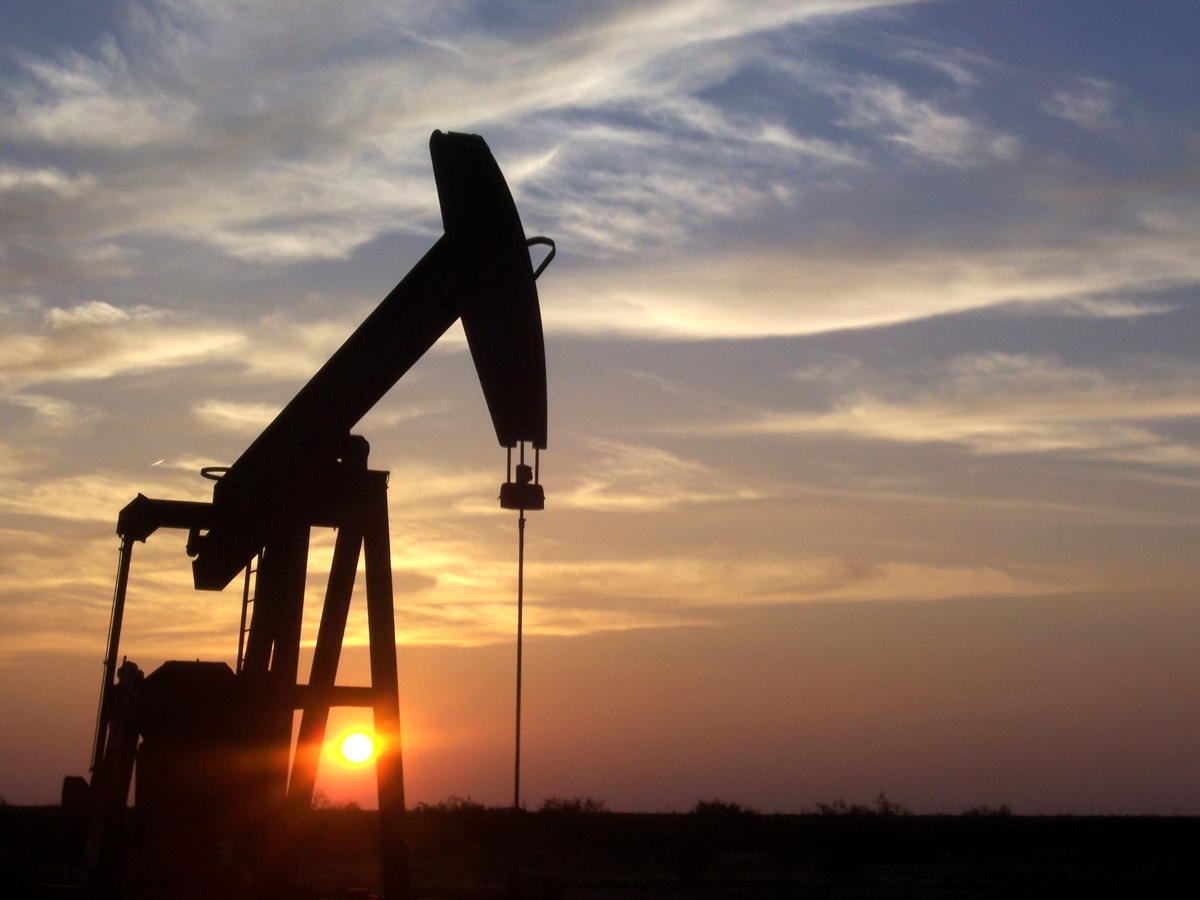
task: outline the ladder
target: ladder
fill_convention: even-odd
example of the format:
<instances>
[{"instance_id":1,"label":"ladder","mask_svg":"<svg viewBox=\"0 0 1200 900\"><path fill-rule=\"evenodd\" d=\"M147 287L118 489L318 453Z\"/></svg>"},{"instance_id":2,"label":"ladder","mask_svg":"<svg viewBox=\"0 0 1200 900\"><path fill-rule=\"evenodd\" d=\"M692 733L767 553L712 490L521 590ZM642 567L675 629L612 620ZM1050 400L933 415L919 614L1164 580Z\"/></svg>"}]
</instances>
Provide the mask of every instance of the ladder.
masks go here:
<instances>
[{"instance_id":1,"label":"ladder","mask_svg":"<svg viewBox=\"0 0 1200 900\"><path fill-rule=\"evenodd\" d=\"M252 577L257 571L262 556L261 551L246 565L244 580L239 638L235 672L241 673L244 663L246 637L250 627L250 607L254 602L254 597L251 592Z\"/></svg>"}]
</instances>

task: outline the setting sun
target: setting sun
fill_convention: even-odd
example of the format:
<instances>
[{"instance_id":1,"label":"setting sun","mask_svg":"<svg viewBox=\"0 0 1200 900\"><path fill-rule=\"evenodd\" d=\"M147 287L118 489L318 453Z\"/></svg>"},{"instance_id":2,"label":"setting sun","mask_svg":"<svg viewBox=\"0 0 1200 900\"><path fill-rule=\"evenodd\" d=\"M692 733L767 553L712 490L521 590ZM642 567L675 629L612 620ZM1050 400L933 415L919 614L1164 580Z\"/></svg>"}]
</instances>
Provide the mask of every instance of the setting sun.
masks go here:
<instances>
[{"instance_id":1,"label":"setting sun","mask_svg":"<svg viewBox=\"0 0 1200 900\"><path fill-rule=\"evenodd\" d=\"M348 763L359 765L369 762L375 754L375 742L371 736L362 732L357 732L347 735L340 744L340 752L343 759Z\"/></svg>"}]
</instances>

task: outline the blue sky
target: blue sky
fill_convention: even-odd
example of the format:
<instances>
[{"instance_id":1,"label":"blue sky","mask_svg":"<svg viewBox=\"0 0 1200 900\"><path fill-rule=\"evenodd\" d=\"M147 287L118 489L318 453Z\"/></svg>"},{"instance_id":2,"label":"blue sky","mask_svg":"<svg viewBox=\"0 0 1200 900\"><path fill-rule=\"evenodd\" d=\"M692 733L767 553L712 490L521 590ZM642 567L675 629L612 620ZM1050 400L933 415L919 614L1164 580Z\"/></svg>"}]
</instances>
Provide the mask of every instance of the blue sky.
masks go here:
<instances>
[{"instance_id":1,"label":"blue sky","mask_svg":"<svg viewBox=\"0 0 1200 900\"><path fill-rule=\"evenodd\" d=\"M441 228L426 146L432 128L483 133L507 175L528 232L553 235L560 253L539 284L547 333L551 413L546 512L530 523L530 795L596 793L618 808L685 807L723 785L763 809L888 794L921 810L1006 801L1024 811L1200 811L1200 785L1185 763L1197 749L1193 603L1200 424L1197 220L1200 149L1196 4L1179 2L681 0L643 3L12 3L0 46L0 568L0 658L13 677L12 716L34 716L44 740L3 747L9 799L52 799L60 775L84 765L112 574L115 512L136 494L203 500L200 465L229 463L435 239ZM453 331L362 423L377 467L390 469L400 638L425 668L412 669L410 795L432 801L451 793L502 800L507 748L505 679L513 620L513 524L492 502L503 471L460 333ZM145 667L170 656L228 658L236 644L236 602L190 592L182 541L158 535L139 556L126 648ZM602 767L571 761L581 743L606 750ZM313 597L332 541L315 537Z\"/></svg>"}]
</instances>

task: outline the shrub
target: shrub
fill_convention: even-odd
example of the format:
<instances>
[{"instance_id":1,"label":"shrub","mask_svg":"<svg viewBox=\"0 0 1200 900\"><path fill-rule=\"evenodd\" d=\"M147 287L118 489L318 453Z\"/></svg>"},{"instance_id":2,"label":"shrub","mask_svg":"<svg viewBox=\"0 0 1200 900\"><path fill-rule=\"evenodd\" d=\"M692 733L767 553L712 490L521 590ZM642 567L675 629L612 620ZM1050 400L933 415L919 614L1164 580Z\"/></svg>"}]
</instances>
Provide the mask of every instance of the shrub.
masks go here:
<instances>
[{"instance_id":1,"label":"shrub","mask_svg":"<svg viewBox=\"0 0 1200 900\"><path fill-rule=\"evenodd\" d=\"M356 811L360 809L359 804L353 800L340 803L333 801L322 789L316 789L313 794L311 806L313 810L347 810Z\"/></svg>"},{"instance_id":2,"label":"shrub","mask_svg":"<svg viewBox=\"0 0 1200 900\"><path fill-rule=\"evenodd\" d=\"M885 792L881 791L872 807L859 804L848 804L843 800L839 799L829 803L817 803L817 810L819 814L829 816L902 816L910 814L910 810L906 807L889 799Z\"/></svg>"},{"instance_id":3,"label":"shrub","mask_svg":"<svg viewBox=\"0 0 1200 900\"><path fill-rule=\"evenodd\" d=\"M416 810L422 812L468 814L477 814L485 811L489 808L484 804L473 800L470 796L463 797L456 795L451 795L445 799L434 804L429 804L422 802L417 804Z\"/></svg>"},{"instance_id":4,"label":"shrub","mask_svg":"<svg viewBox=\"0 0 1200 900\"><path fill-rule=\"evenodd\" d=\"M601 813L607 811L603 800L586 796L582 797L571 797L549 796L544 799L538 811L542 813L559 814L572 814L576 815Z\"/></svg>"},{"instance_id":5,"label":"shrub","mask_svg":"<svg viewBox=\"0 0 1200 900\"><path fill-rule=\"evenodd\" d=\"M715 799L698 801L691 811L693 815L706 816L740 816L756 814L756 810L737 803L724 801Z\"/></svg>"},{"instance_id":6,"label":"shrub","mask_svg":"<svg viewBox=\"0 0 1200 900\"><path fill-rule=\"evenodd\" d=\"M996 817L1012 816L1012 811L1008 804L1001 804L1003 805L992 807L994 806L983 805L971 807L964 810L960 815L967 816Z\"/></svg>"}]
</instances>

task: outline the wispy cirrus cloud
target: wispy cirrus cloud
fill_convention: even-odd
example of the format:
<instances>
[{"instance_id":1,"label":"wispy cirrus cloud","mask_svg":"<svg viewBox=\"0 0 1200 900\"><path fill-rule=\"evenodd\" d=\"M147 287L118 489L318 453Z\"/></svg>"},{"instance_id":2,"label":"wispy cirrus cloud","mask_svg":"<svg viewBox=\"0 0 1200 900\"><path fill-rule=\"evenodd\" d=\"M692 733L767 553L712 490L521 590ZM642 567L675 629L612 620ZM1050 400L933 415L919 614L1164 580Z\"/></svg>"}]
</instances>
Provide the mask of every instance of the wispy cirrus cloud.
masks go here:
<instances>
[{"instance_id":1,"label":"wispy cirrus cloud","mask_svg":"<svg viewBox=\"0 0 1200 900\"><path fill-rule=\"evenodd\" d=\"M97 420L102 415L98 410L59 398L41 394L24 392L9 392L0 396L4 401L32 412L39 426L56 431L69 431Z\"/></svg>"},{"instance_id":2,"label":"wispy cirrus cloud","mask_svg":"<svg viewBox=\"0 0 1200 900\"><path fill-rule=\"evenodd\" d=\"M521 204L537 211L528 228L556 233L568 259L567 305L547 322L575 330L703 337L776 335L883 324L1010 301L1061 300L1077 311L1100 310L1095 294L1197 280L1178 200L1146 195L1083 205L1082 192L1058 196L1041 182L1059 163L1029 134L977 101L995 88L1002 69L981 54L914 39L880 38L879 57L940 76L937 84L903 83L894 70L858 71L806 30L845 17L914 4L879 1L742 4L681 2L588 6L542 22L514 11L506 29L463 28L457 12L437 5L358 4L332 28L314 26L330 9L319 3L282 17L271 3L227 10L166 1L131 10L117 39L52 58L26 58L0 115L0 140L38 152L51 162L0 169L0 191L17 226L1 265L12 283L35 284L63 260L90 279L120 270L135 278L145 267L136 246L149 239L193 242L245 264L275 266L343 260L384 234L437 234L438 212L422 144L430 127L488 130ZM1005 172L978 200L985 205L1037 204L1035 228L1013 209L959 237L959 248L939 244L953 225L924 214L866 207L849 219L842 199L852 192L878 196L881 169L903 194L905 173L988 167ZM1104 112L1105 83L1083 76L1046 102L1045 113L1096 123ZM118 147L104 131L115 118L88 104L98 95L129 110L130 125ZM752 102L731 102L726 95L744 79L768 79L776 91ZM624 283L616 283L590 262L621 261ZM729 243L728 234L745 226L754 236ZM841 210L828 225L821 220L832 204ZM297 55L313 61L296 78ZM83 156L69 148L109 149ZM867 236L858 247L843 234Z\"/></svg>"},{"instance_id":3,"label":"wispy cirrus cloud","mask_svg":"<svg viewBox=\"0 0 1200 900\"><path fill-rule=\"evenodd\" d=\"M946 112L930 102L915 98L897 84L874 79L867 79L848 90L848 111L845 122L852 127L865 128L907 148L918 157L959 166L970 166L1013 159L1021 146L1018 138L985 127L961 115Z\"/></svg>"},{"instance_id":4,"label":"wispy cirrus cloud","mask_svg":"<svg viewBox=\"0 0 1200 900\"><path fill-rule=\"evenodd\" d=\"M0 196L7 194L46 192L62 196L74 196L94 186L96 179L87 175L74 175L61 169L53 167L4 164L0 166Z\"/></svg>"},{"instance_id":5,"label":"wispy cirrus cloud","mask_svg":"<svg viewBox=\"0 0 1200 900\"><path fill-rule=\"evenodd\" d=\"M726 159L749 152L773 154L778 159L854 163L855 150L819 135L801 134L766 111L732 116L697 96L741 68L760 34L817 20L903 4L898 0L862 0L852 3L772 2L737 8L726 2L677 2L589 8L537 25L537 47L480 30L450 30L455 14L437 5L356 4L353 13L316 4L282 14L271 3L228 10L165 1L130 11L119 40L105 37L91 53L68 51L55 58L23 58L24 78L11 82L0 118L0 138L63 156L64 166L17 173L10 180L72 190L71 204L40 201L25 230L32 253L54 226L60 242L122 242L150 234L201 242L237 259L272 262L341 258L379 234L395 230L437 231L437 212L421 144L431 127L486 129L499 122L518 153L542 159L563 132L574 134L558 172L586 172L600 147L584 143L577 118L615 118L649 137L671 131L673 140L639 167L653 171L667 166L685 134L708 143L704 153L689 153L684 165L700 164L714 148ZM732 186L723 201L702 203L703 194L665 170L639 183L634 169L623 194L620 180L599 186L598 197L617 192L613 207L644 211L656 202L679 210L693 204L704 217L735 215L756 193ZM578 248L631 247L619 238L579 227ZM515 186L532 177L562 195L563 182L516 168ZM64 259L75 249L67 244L47 250ZM105 151L82 158L71 150ZM298 75L297 57L310 63Z\"/></svg>"},{"instance_id":6,"label":"wispy cirrus cloud","mask_svg":"<svg viewBox=\"0 0 1200 900\"><path fill-rule=\"evenodd\" d=\"M1015 303L1008 307L1008 311L1025 315L1087 319L1131 319L1146 316L1163 315L1179 310L1180 304L1164 301L1133 299L1121 296L1084 296L1030 303Z\"/></svg>"},{"instance_id":7,"label":"wispy cirrus cloud","mask_svg":"<svg viewBox=\"0 0 1200 900\"><path fill-rule=\"evenodd\" d=\"M902 42L890 52L894 58L916 64L939 73L959 89L968 90L979 84L981 80L980 70L995 72L996 63L980 54L961 47L948 46L927 40L910 38Z\"/></svg>"},{"instance_id":8,"label":"wispy cirrus cloud","mask_svg":"<svg viewBox=\"0 0 1200 900\"><path fill-rule=\"evenodd\" d=\"M30 80L10 85L7 95L14 113L0 118L0 135L19 140L102 149L127 149L141 145L174 142L182 138L195 114L192 105L139 74L113 38L102 39L95 55L69 51L57 60L26 57L23 61Z\"/></svg>"},{"instance_id":9,"label":"wispy cirrus cloud","mask_svg":"<svg viewBox=\"0 0 1200 900\"><path fill-rule=\"evenodd\" d=\"M1113 84L1102 79L1081 76L1073 84L1055 91L1041 103L1042 110L1048 114L1063 119L1088 130L1104 130L1114 127L1117 123L1116 112L1116 90Z\"/></svg>"},{"instance_id":10,"label":"wispy cirrus cloud","mask_svg":"<svg viewBox=\"0 0 1200 900\"><path fill-rule=\"evenodd\" d=\"M866 561L840 557L803 557L784 559L713 554L705 560L693 556L532 563L527 576L538 589L526 612L527 634L567 636L642 628L720 626L730 609L811 602L937 601L986 596L1032 596L1074 590L1086 584L1086 577L1067 571L1037 571L993 565L958 567L900 560ZM512 615L508 562L478 563L469 580L458 578L453 570L439 576L437 587L420 603L406 602L400 617L409 640L419 643L481 644L507 641L511 637Z\"/></svg>"},{"instance_id":11,"label":"wispy cirrus cloud","mask_svg":"<svg viewBox=\"0 0 1200 900\"><path fill-rule=\"evenodd\" d=\"M565 507L599 511L637 512L657 511L683 505L759 500L763 495L761 490L748 484L739 484L698 461L684 458L661 447L641 446L606 440L594 440L589 443L592 453L586 474L577 476L555 502Z\"/></svg>"},{"instance_id":12,"label":"wispy cirrus cloud","mask_svg":"<svg viewBox=\"0 0 1200 900\"><path fill-rule=\"evenodd\" d=\"M0 477L0 512L75 522L115 524L117 512L133 499L138 490L159 495L179 495L185 483L177 479L149 478L144 476L136 486L122 473L91 471L79 473L32 478L24 477ZM188 492L190 496L178 499L205 499L203 486L198 486Z\"/></svg>"},{"instance_id":13,"label":"wispy cirrus cloud","mask_svg":"<svg viewBox=\"0 0 1200 900\"><path fill-rule=\"evenodd\" d=\"M0 396L52 417L66 411L65 400L28 392L30 386L94 381L127 375L210 366L241 372L256 382L279 382L297 386L311 376L356 327L370 305L359 302L337 317L286 315L277 311L243 324L236 324L227 316L207 316L147 305L121 307L99 300L47 308L35 297L24 302L0 305L0 317L9 332L0 350ZM263 418L270 403L249 417L244 402L213 399L214 407L200 411L215 420L251 422ZM460 332L444 342L448 348L466 346ZM403 410L391 410L390 422L406 416Z\"/></svg>"},{"instance_id":14,"label":"wispy cirrus cloud","mask_svg":"<svg viewBox=\"0 0 1200 900\"><path fill-rule=\"evenodd\" d=\"M254 435L263 429L280 412L276 405L264 403L223 401L210 397L194 408L194 413L208 426L240 432Z\"/></svg>"},{"instance_id":15,"label":"wispy cirrus cloud","mask_svg":"<svg viewBox=\"0 0 1200 900\"><path fill-rule=\"evenodd\" d=\"M245 340L237 331L202 325L187 317L144 306L126 310L102 301L91 301L66 308L51 307L42 314L39 322L27 322L33 316L29 310L21 317L26 320L24 331L13 334L0 347L0 387L6 392L17 391L32 385L106 378L123 373L141 372L192 364L214 358L229 358Z\"/></svg>"},{"instance_id":16,"label":"wispy cirrus cloud","mask_svg":"<svg viewBox=\"0 0 1200 900\"><path fill-rule=\"evenodd\" d=\"M561 301L545 313L549 326L583 333L612 331L675 338L742 337L811 334L842 329L872 327L1011 303L1039 304L1043 312L1110 318L1117 308L1104 295L1116 292L1185 285L1200 279L1200 263L1193 252L1189 228L1166 222L1160 228L1091 234L1079 242L1047 246L1021 245L993 248L852 247L829 244L786 252L732 252L681 263L649 263L637 270L592 271L559 275L555 287ZM1139 313L1170 310L1168 305L1139 304ZM607 299L602 307L590 301L598 291ZM1120 305L1121 315L1130 314L1135 307Z\"/></svg>"},{"instance_id":17,"label":"wispy cirrus cloud","mask_svg":"<svg viewBox=\"0 0 1200 900\"><path fill-rule=\"evenodd\" d=\"M532 572L544 600L527 613L529 626L535 633L569 635L633 628L720 625L729 610L741 607L814 602L929 601L988 596L1027 596L1061 592L1082 584L1080 576L1066 571L1024 571L997 566L954 567L898 560L865 561L842 557L797 557L790 560L716 555L706 560L694 557L635 560L604 560L573 564L543 564Z\"/></svg>"},{"instance_id":18,"label":"wispy cirrus cloud","mask_svg":"<svg viewBox=\"0 0 1200 900\"><path fill-rule=\"evenodd\" d=\"M887 387L862 387L834 401L832 409L810 413L769 413L728 426L731 431L767 434L845 435L861 439L915 443L938 442L957 444L980 454L1070 453L1077 456L1153 465L1191 466L1200 461L1200 447L1156 428L1176 420L1200 420L1200 371L1191 365L1153 363L1119 372L1069 365L1053 358L1019 354L991 353L959 356L922 378L923 386L916 387L907 379Z\"/></svg>"}]
</instances>

